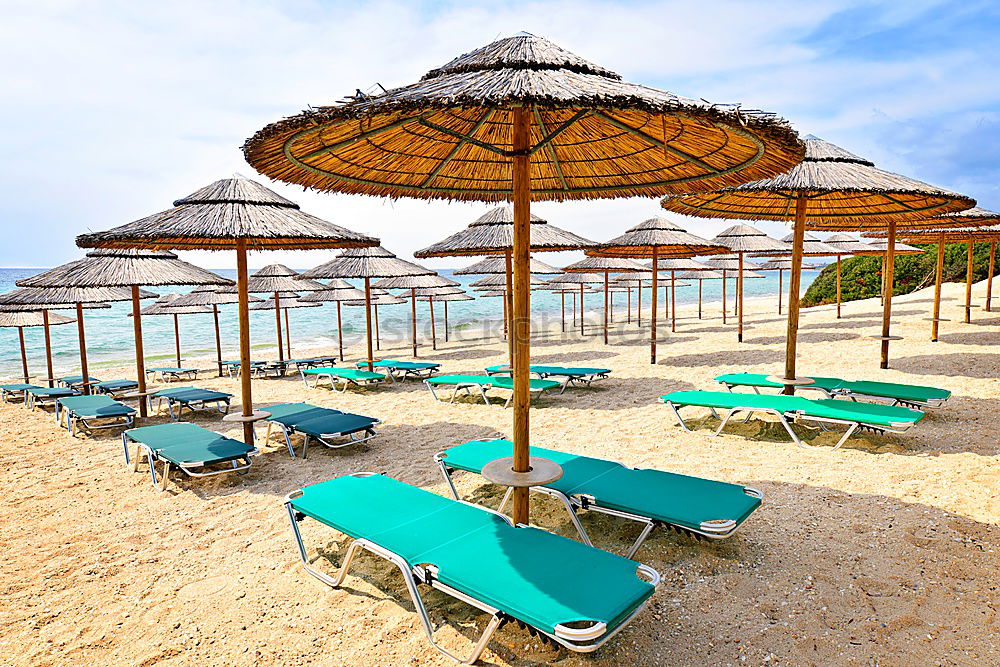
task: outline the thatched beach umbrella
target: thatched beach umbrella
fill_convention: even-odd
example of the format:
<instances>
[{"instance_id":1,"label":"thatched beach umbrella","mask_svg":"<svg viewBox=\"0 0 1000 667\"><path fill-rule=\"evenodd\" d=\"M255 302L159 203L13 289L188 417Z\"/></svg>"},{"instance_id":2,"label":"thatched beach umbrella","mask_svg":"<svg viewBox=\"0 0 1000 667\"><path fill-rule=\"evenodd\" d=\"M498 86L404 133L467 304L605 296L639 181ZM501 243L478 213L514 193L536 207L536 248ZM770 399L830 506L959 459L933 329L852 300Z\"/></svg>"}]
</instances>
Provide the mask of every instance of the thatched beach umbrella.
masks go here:
<instances>
[{"instance_id":1,"label":"thatched beach umbrella","mask_svg":"<svg viewBox=\"0 0 1000 667\"><path fill-rule=\"evenodd\" d=\"M790 273L784 393L791 394L797 381L795 363L800 302L801 262L806 228L822 231L852 231L886 229L893 244L897 229L933 216L969 208L976 203L971 198L941 189L916 180L876 168L873 163L832 144L812 136L807 136L805 161L776 177L702 194L668 196L660 202L665 209L698 217L793 221L792 267ZM883 313L881 367L888 368L890 298L886 300ZM887 271L892 272L891 247Z\"/></svg>"},{"instance_id":2,"label":"thatched beach umbrella","mask_svg":"<svg viewBox=\"0 0 1000 667\"><path fill-rule=\"evenodd\" d=\"M560 294L561 306L561 331L566 332L565 312L566 310L565 297L568 293L571 297L572 311L572 327L576 327L576 311L577 313L576 299L579 289L572 285L562 285L558 284L552 285L547 283L539 286L539 289ZM586 287L584 291L591 292L597 292L592 288ZM487 296L483 292L478 296Z\"/></svg>"},{"instance_id":3,"label":"thatched beach umbrella","mask_svg":"<svg viewBox=\"0 0 1000 667\"><path fill-rule=\"evenodd\" d=\"M659 273L659 259L664 258L681 258L727 252L726 248L690 233L667 219L660 217L653 217L629 229L625 233L601 244L597 249L586 253L593 256L613 256L643 258L652 258L652 275L650 333L650 352L651 364L656 364L656 316Z\"/></svg>"},{"instance_id":4,"label":"thatched beach umbrella","mask_svg":"<svg viewBox=\"0 0 1000 667\"><path fill-rule=\"evenodd\" d=\"M603 275L604 299L603 320L603 334L604 344L608 346L610 296L609 277L610 273L640 273L645 270L643 266L634 260L620 257L588 257L562 268L565 273L587 273Z\"/></svg>"},{"instance_id":5,"label":"thatched beach umbrella","mask_svg":"<svg viewBox=\"0 0 1000 667\"><path fill-rule=\"evenodd\" d=\"M178 285L213 286L231 285L232 281L209 271L178 259L176 254L163 250L135 249L97 249L89 252L82 258L20 281L16 284L26 287L103 287L128 288L131 298L138 392L146 392L144 359L140 308L140 286L155 286ZM139 400L140 416L145 417L147 410L146 400Z\"/></svg>"},{"instance_id":6,"label":"thatched beach umbrella","mask_svg":"<svg viewBox=\"0 0 1000 667\"><path fill-rule=\"evenodd\" d=\"M569 272L558 275L543 284L546 289L572 286L576 286L576 292L579 296L580 324L580 334L584 336L584 299L585 287L588 285L595 285L604 283L604 277L595 273L589 273Z\"/></svg>"},{"instance_id":7,"label":"thatched beach umbrella","mask_svg":"<svg viewBox=\"0 0 1000 667\"><path fill-rule=\"evenodd\" d=\"M760 265L756 271L778 271L779 278L778 301L778 315L782 314L783 288L783 272L790 269L793 261L788 257L768 260ZM801 270L811 270L817 268L815 265L801 264ZM838 318L839 316L839 295L838 297Z\"/></svg>"},{"instance_id":8,"label":"thatched beach umbrella","mask_svg":"<svg viewBox=\"0 0 1000 667\"><path fill-rule=\"evenodd\" d=\"M366 294L343 279L334 279L327 282L324 290L311 292L302 297L302 301L309 302L336 302L338 337L339 359L342 363L344 359L343 348L343 335L341 306L343 302L350 301L364 300Z\"/></svg>"},{"instance_id":9,"label":"thatched beach umbrella","mask_svg":"<svg viewBox=\"0 0 1000 667\"><path fill-rule=\"evenodd\" d=\"M304 301L294 292L282 292L278 291L272 297L249 306L251 310L273 310L277 312L284 311L284 326L285 348L289 360L293 359L290 337L289 309L316 307L320 307L323 303ZM280 344L280 328L279 330L279 348ZM279 357L279 362L284 360Z\"/></svg>"},{"instance_id":10,"label":"thatched beach umbrella","mask_svg":"<svg viewBox=\"0 0 1000 667\"><path fill-rule=\"evenodd\" d=\"M435 301L443 304L444 334L446 343L449 341L449 326L448 303L456 301L465 301L474 300L475 297L468 295L465 291L458 287L446 287L434 289L417 290L417 301L426 301L429 305L432 328L432 342L436 350L436 336L434 314L433 309Z\"/></svg>"},{"instance_id":11,"label":"thatched beach umbrella","mask_svg":"<svg viewBox=\"0 0 1000 667\"><path fill-rule=\"evenodd\" d=\"M975 240L990 243L985 310L991 312L992 284L995 266L996 252L996 247L1000 230L1000 213L978 207L974 207L968 210L944 215L942 219L950 221L958 220L974 226ZM971 304L971 291L967 300ZM944 252L939 249L939 254ZM943 255L941 260L943 264Z\"/></svg>"},{"instance_id":12,"label":"thatched beach umbrella","mask_svg":"<svg viewBox=\"0 0 1000 667\"><path fill-rule=\"evenodd\" d=\"M366 316L373 316L374 322L374 340L375 350L380 350L379 306L405 304L405 300L379 288L371 287L364 293L367 295L365 299L357 301L349 300L343 302L345 306L358 307L364 306L366 310ZM374 358L370 353L368 359L369 369L373 368ZM371 351L371 341L369 337L368 348ZM371 336L372 327L369 326L369 336Z\"/></svg>"},{"instance_id":13,"label":"thatched beach umbrella","mask_svg":"<svg viewBox=\"0 0 1000 667\"><path fill-rule=\"evenodd\" d=\"M533 234L530 230L530 200L638 196L721 187L779 173L799 161L802 147L780 118L723 107L624 82L618 75L538 37L521 32L465 54L425 75L419 82L372 97L360 96L345 104L313 109L263 128L243 148L252 166L276 178L316 189L392 197L439 198L486 201L513 200L512 276L513 328L513 466L503 474L525 479L529 470L529 317L528 260ZM513 493L513 517L516 523L528 523L528 488L519 486Z\"/></svg>"},{"instance_id":14,"label":"thatched beach umbrella","mask_svg":"<svg viewBox=\"0 0 1000 667\"><path fill-rule=\"evenodd\" d=\"M171 316L173 320L175 347L175 362L177 367L181 367L181 350L180 337L179 316L186 314L210 314L213 310L208 306L180 306L175 303L182 296L175 293L170 293L161 296L153 303L140 310L140 316ZM130 313L130 318L135 316Z\"/></svg>"},{"instance_id":15,"label":"thatched beach umbrella","mask_svg":"<svg viewBox=\"0 0 1000 667\"><path fill-rule=\"evenodd\" d=\"M716 271L705 265L705 269L683 271L677 274L677 280L698 280L698 320L702 319L703 315L702 309L703 297L703 281L708 280L724 280L723 273Z\"/></svg>"},{"instance_id":16,"label":"thatched beach umbrella","mask_svg":"<svg viewBox=\"0 0 1000 667\"><path fill-rule=\"evenodd\" d=\"M110 287L23 287L0 296L0 310L10 311L66 309L75 309L79 344L81 374L84 379L82 387L85 394L90 394L89 371L86 344L85 325L83 315L84 309L110 307L110 302L127 301L133 299L133 294L122 288ZM46 327L46 342L48 347L48 328Z\"/></svg>"},{"instance_id":17,"label":"thatched beach umbrella","mask_svg":"<svg viewBox=\"0 0 1000 667\"><path fill-rule=\"evenodd\" d=\"M454 271L454 275L486 275L495 274L506 275L506 256L489 256L471 265ZM563 271L531 256L529 260L529 273L537 275L557 275Z\"/></svg>"},{"instance_id":18,"label":"thatched beach umbrella","mask_svg":"<svg viewBox=\"0 0 1000 667\"><path fill-rule=\"evenodd\" d=\"M756 271L760 269L760 265L748 261L739 257L735 254L729 254L725 255L719 255L706 259L705 264L714 270L722 272L723 279L721 287L722 297L722 308L723 324L727 322L728 305L727 292L727 282L730 276L735 274L742 269L745 278L748 271ZM738 310L738 303L736 306Z\"/></svg>"},{"instance_id":19,"label":"thatched beach umbrella","mask_svg":"<svg viewBox=\"0 0 1000 667\"><path fill-rule=\"evenodd\" d=\"M738 342L743 342L744 298L743 289L744 259L746 254L757 255L783 254L791 251L791 246L787 243L773 239L757 228L744 223L740 223L727 228L710 240L727 248L737 257L736 280L736 303L738 326Z\"/></svg>"},{"instance_id":20,"label":"thatched beach umbrella","mask_svg":"<svg viewBox=\"0 0 1000 667\"><path fill-rule=\"evenodd\" d=\"M35 311L0 311L0 327L9 328L17 327L22 365L22 379L23 383L29 383L31 376L29 370L23 328L41 326L45 328L46 357L48 366L48 375L50 387L52 379L51 343L47 327L71 323L75 319L54 313L50 313L46 310L39 310Z\"/></svg>"},{"instance_id":21,"label":"thatched beach umbrella","mask_svg":"<svg viewBox=\"0 0 1000 667\"><path fill-rule=\"evenodd\" d=\"M837 319L841 319L841 308L842 304L841 293L841 278L842 274L841 263L843 258L853 256L856 251L866 249L867 245L850 235L845 233L837 233L829 236L822 242L840 252L836 256L836 280L837 302Z\"/></svg>"},{"instance_id":22,"label":"thatched beach umbrella","mask_svg":"<svg viewBox=\"0 0 1000 667\"><path fill-rule=\"evenodd\" d=\"M456 287L459 283L432 272L427 275L419 275L399 276L380 280L373 286L385 290L392 289L401 290L411 298L411 339L412 355L416 358L418 345L417 338L417 315L416 306L418 289L426 289ZM431 305L432 329L433 331L433 305ZM432 345L436 350L436 340L433 340Z\"/></svg>"},{"instance_id":23,"label":"thatched beach umbrella","mask_svg":"<svg viewBox=\"0 0 1000 667\"><path fill-rule=\"evenodd\" d=\"M77 245L84 247L186 249L203 250L235 250L237 263L238 316L240 331L240 360L242 370L250 367L250 345L247 255L249 250L325 249L377 245L377 239L358 234L303 212L298 205L254 181L238 176L219 180L175 202L173 208L107 231L78 236ZM249 418L253 416L251 372L241 372L242 416ZM248 444L253 442L253 423L244 421L244 439Z\"/></svg>"},{"instance_id":24,"label":"thatched beach umbrella","mask_svg":"<svg viewBox=\"0 0 1000 667\"><path fill-rule=\"evenodd\" d=\"M197 288L186 294L180 296L171 303L174 307L205 306L210 307L213 315L215 338L217 354L217 372L219 377L223 376L221 336L218 305L238 303L239 297L235 289L223 289L219 290L207 286ZM250 296L248 300L252 303L260 301L257 297Z\"/></svg>"},{"instance_id":25,"label":"thatched beach umbrella","mask_svg":"<svg viewBox=\"0 0 1000 667\"><path fill-rule=\"evenodd\" d=\"M373 293L371 281L375 279L434 275L433 271L399 258L381 246L346 250L330 261L301 273L300 279L342 279L351 278L363 280L365 297L365 302L370 302ZM369 372L374 370L373 329L371 303L367 303L365 309L366 325L367 361ZM357 304L351 302L344 302L353 306Z\"/></svg>"},{"instance_id":26,"label":"thatched beach umbrella","mask_svg":"<svg viewBox=\"0 0 1000 667\"><path fill-rule=\"evenodd\" d=\"M886 297L887 289L890 293L894 284L893 277L889 275L888 267L889 245L887 239L870 239L865 250L860 250L854 254L858 256L874 256L881 257L881 282L880 293L883 304ZM892 253L893 257L900 256L913 256L923 254L924 250L901 243L897 240L893 245ZM896 239L900 239L902 235L897 235Z\"/></svg>"},{"instance_id":27,"label":"thatched beach umbrella","mask_svg":"<svg viewBox=\"0 0 1000 667\"><path fill-rule=\"evenodd\" d=\"M675 312L676 298L676 287L681 286L677 281L678 275L682 272L686 273L698 271L712 271L711 267L704 263L695 260L689 257L680 258L658 258L659 279L668 281L664 283L664 291L664 318L671 316L671 328L672 332L676 331L676 317L668 314ZM701 287L701 282L699 282L699 311L700 313ZM652 267L651 262L644 267L650 271ZM667 288L670 294L669 301L667 295ZM649 275L648 271L644 276Z\"/></svg>"},{"instance_id":28,"label":"thatched beach umbrella","mask_svg":"<svg viewBox=\"0 0 1000 667\"><path fill-rule=\"evenodd\" d=\"M297 280L298 273L283 264L270 264L252 273L248 278L248 291L252 293L269 294L270 298L266 301L274 311L275 317L278 363L283 362L285 357L282 341L282 310L284 310L286 326L288 321L288 313L284 303L286 298L297 299L299 292L320 291L325 287L321 284L312 280ZM262 310L261 304L257 304L250 309ZM291 359L291 352L287 354ZM287 331L285 335L287 341Z\"/></svg>"}]
</instances>

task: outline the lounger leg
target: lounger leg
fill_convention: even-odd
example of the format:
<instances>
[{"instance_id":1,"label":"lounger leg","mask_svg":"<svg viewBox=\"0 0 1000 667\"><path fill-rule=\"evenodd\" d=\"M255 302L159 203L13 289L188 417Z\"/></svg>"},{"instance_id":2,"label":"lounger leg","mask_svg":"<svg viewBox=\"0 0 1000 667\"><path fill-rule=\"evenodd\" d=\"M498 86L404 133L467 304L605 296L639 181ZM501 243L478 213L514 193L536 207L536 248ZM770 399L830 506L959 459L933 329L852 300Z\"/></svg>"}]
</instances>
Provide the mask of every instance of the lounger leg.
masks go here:
<instances>
[{"instance_id":1,"label":"lounger leg","mask_svg":"<svg viewBox=\"0 0 1000 667\"><path fill-rule=\"evenodd\" d=\"M502 499L497 511L502 513L504 508L511 497L513 493L513 487L508 487Z\"/></svg>"},{"instance_id":2,"label":"lounger leg","mask_svg":"<svg viewBox=\"0 0 1000 667\"><path fill-rule=\"evenodd\" d=\"M124 432L121 436L126 466L129 466L131 462L131 458L128 451L128 440Z\"/></svg>"},{"instance_id":3,"label":"lounger leg","mask_svg":"<svg viewBox=\"0 0 1000 667\"><path fill-rule=\"evenodd\" d=\"M160 489L162 491L166 490L169 478L170 465L169 461L165 460L163 470Z\"/></svg>"},{"instance_id":4,"label":"lounger leg","mask_svg":"<svg viewBox=\"0 0 1000 667\"><path fill-rule=\"evenodd\" d=\"M484 387L480 385L478 385L479 390L483 399L488 406L493 407L487 396L486 391ZM506 408L506 403L505 406Z\"/></svg>"},{"instance_id":5,"label":"lounger leg","mask_svg":"<svg viewBox=\"0 0 1000 667\"><path fill-rule=\"evenodd\" d=\"M784 415L778 415L781 422L785 429L788 433L797 446L804 448L810 448L803 443L800 439L794 432L789 423Z\"/></svg>"},{"instance_id":6,"label":"lounger leg","mask_svg":"<svg viewBox=\"0 0 1000 667\"><path fill-rule=\"evenodd\" d=\"M433 387L430 383L425 382L425 384L436 401L440 402L440 400L435 391Z\"/></svg>"},{"instance_id":7,"label":"lounger leg","mask_svg":"<svg viewBox=\"0 0 1000 667\"><path fill-rule=\"evenodd\" d=\"M640 534L628 552L625 557L631 560L635 554L652 531L656 527L656 523L650 520L645 526Z\"/></svg>"},{"instance_id":8,"label":"lounger leg","mask_svg":"<svg viewBox=\"0 0 1000 667\"><path fill-rule=\"evenodd\" d=\"M285 440L287 448L291 457L296 458L292 444L290 440L290 435L287 427L282 424L281 426ZM270 429L270 423L268 427Z\"/></svg>"},{"instance_id":9,"label":"lounger leg","mask_svg":"<svg viewBox=\"0 0 1000 667\"><path fill-rule=\"evenodd\" d=\"M728 411L725 416L722 420L719 426L709 437L715 437L719 435L727 424L730 419L738 410L738 408L733 408Z\"/></svg>"},{"instance_id":10,"label":"lounger leg","mask_svg":"<svg viewBox=\"0 0 1000 667\"><path fill-rule=\"evenodd\" d=\"M456 500L460 500L460 497L454 484L449 470L443 460L438 460L438 465L447 484Z\"/></svg>"},{"instance_id":11,"label":"lounger leg","mask_svg":"<svg viewBox=\"0 0 1000 667\"><path fill-rule=\"evenodd\" d=\"M667 400L666 404L672 411L676 418L680 426L686 431L690 433L693 433L692 429L690 428L679 414L677 407L671 402Z\"/></svg>"},{"instance_id":12,"label":"lounger leg","mask_svg":"<svg viewBox=\"0 0 1000 667\"><path fill-rule=\"evenodd\" d=\"M303 433L302 455L302 459L306 459L307 455L307 451L309 440L309 435Z\"/></svg>"},{"instance_id":13,"label":"lounger leg","mask_svg":"<svg viewBox=\"0 0 1000 667\"><path fill-rule=\"evenodd\" d=\"M172 421L177 421L177 417L174 415L173 406L173 401L168 400L168 410ZM183 407L179 407L178 414L182 408Z\"/></svg>"},{"instance_id":14,"label":"lounger leg","mask_svg":"<svg viewBox=\"0 0 1000 667\"><path fill-rule=\"evenodd\" d=\"M858 422L850 425L848 429L842 437L834 447L833 450L839 449L848 439L859 426Z\"/></svg>"},{"instance_id":15,"label":"lounger leg","mask_svg":"<svg viewBox=\"0 0 1000 667\"><path fill-rule=\"evenodd\" d=\"M155 461L151 450L147 448L146 451L147 460L152 480L152 484L155 486L157 483L157 478L155 470ZM136 458L138 459L138 446Z\"/></svg>"}]
</instances>

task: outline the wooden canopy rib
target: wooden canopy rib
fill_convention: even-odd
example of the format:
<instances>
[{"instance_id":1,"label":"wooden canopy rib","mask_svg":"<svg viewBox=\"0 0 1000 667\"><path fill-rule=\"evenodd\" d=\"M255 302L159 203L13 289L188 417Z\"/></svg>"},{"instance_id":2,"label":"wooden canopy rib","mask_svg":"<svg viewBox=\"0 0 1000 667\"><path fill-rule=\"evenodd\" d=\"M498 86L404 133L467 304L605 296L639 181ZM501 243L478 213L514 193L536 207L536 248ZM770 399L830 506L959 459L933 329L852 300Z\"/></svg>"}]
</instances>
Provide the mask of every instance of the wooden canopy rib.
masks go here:
<instances>
[{"instance_id":1,"label":"wooden canopy rib","mask_svg":"<svg viewBox=\"0 0 1000 667\"><path fill-rule=\"evenodd\" d=\"M554 148L550 142L550 138L554 138L555 134L547 134L545 138L537 145L544 147L552 163L553 168L556 172L564 190L569 189L560 163ZM546 126L537 107L534 111L535 120L543 132L547 132ZM565 123L555 132L559 132L568 127L570 123ZM583 115L577 113L571 120L574 122Z\"/></svg>"},{"instance_id":2,"label":"wooden canopy rib","mask_svg":"<svg viewBox=\"0 0 1000 667\"><path fill-rule=\"evenodd\" d=\"M479 140L473 137L451 129L430 121L425 118L420 118L419 124L456 139L464 143L468 143L505 157L512 157L512 152Z\"/></svg>"},{"instance_id":3,"label":"wooden canopy rib","mask_svg":"<svg viewBox=\"0 0 1000 667\"><path fill-rule=\"evenodd\" d=\"M535 153L541 148L550 146L551 142L557 137L577 122L592 112L590 110L584 109L580 110L575 113L566 121L549 133L536 106L533 110L542 132L546 133L540 141L534 146L529 149L529 155Z\"/></svg>"},{"instance_id":4,"label":"wooden canopy rib","mask_svg":"<svg viewBox=\"0 0 1000 667\"><path fill-rule=\"evenodd\" d=\"M334 152L357 142L368 139L412 122L421 120L427 114L426 112L413 116L405 117L359 134L331 145L316 150L299 158L305 160L317 157L329 152ZM316 127L307 129L289 138L286 142L286 149L300 138L314 134L321 131L323 127Z\"/></svg>"},{"instance_id":5,"label":"wooden canopy rib","mask_svg":"<svg viewBox=\"0 0 1000 667\"><path fill-rule=\"evenodd\" d=\"M455 145L448 154L433 171L432 171L421 185L421 188L426 188L447 166L467 142L465 140L459 139ZM470 135L475 134L490 117L493 113L494 109L487 109L482 116L469 131Z\"/></svg>"}]
</instances>

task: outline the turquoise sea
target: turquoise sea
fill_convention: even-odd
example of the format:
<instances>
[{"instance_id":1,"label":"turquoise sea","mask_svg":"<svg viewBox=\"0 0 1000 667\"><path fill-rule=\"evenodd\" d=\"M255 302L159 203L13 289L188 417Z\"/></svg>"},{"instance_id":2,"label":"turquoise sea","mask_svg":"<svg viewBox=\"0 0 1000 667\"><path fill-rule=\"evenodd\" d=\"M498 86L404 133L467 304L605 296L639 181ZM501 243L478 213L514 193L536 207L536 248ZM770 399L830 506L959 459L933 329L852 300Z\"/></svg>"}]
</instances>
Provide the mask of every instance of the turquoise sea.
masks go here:
<instances>
[{"instance_id":1,"label":"turquoise sea","mask_svg":"<svg viewBox=\"0 0 1000 667\"><path fill-rule=\"evenodd\" d=\"M121 360L131 360L134 347L129 303L117 303L109 309L85 310L86 339L89 359L94 368ZM320 307L289 310L293 353L299 348L336 346L336 305L326 304ZM490 327L499 328L502 317L502 304L498 298L478 298L472 301L449 303L449 325L453 334ZM180 315L182 358L214 357L214 330L211 314ZM163 362L171 366L174 353L173 318L168 316L143 317L144 344L148 363ZM77 328L74 323L51 328L56 375L79 371ZM410 307L408 303L379 307L380 332L384 346L392 347L409 339ZM275 327L273 311L251 311L251 336L255 357L268 358L274 355ZM0 329L0 379L20 376L20 354L16 329ZM234 305L219 306L224 358L237 357L237 323ZM44 344L41 328L27 328L25 334L30 373L44 376ZM532 293L532 317L559 321L560 295L537 290ZM359 342L364 334L364 308L343 306L344 346ZM764 279L745 280L747 298L778 295L778 275L771 271ZM0 269L0 293L15 289L15 281L40 272L45 269ZM721 280L706 280L702 295L706 303L721 301ZM431 337L427 303L418 303L419 334L423 337ZM692 281L691 286L677 289L678 305L697 302L697 283ZM598 312L603 300L602 294L587 294L584 305L588 314ZM625 318L626 294L614 294L616 320ZM454 276L450 270L440 270L441 274L468 286L478 276ZM443 311L440 303L435 303L437 334L442 337ZM154 293L185 292L190 288L150 287ZM818 275L818 271L803 271L803 289ZM643 307L648 312L649 290L643 289ZM220 275L235 279L235 271L219 270ZM731 280L727 295L731 299L735 290ZM70 316L73 311L57 311ZM571 302L567 296L567 314Z\"/></svg>"}]
</instances>

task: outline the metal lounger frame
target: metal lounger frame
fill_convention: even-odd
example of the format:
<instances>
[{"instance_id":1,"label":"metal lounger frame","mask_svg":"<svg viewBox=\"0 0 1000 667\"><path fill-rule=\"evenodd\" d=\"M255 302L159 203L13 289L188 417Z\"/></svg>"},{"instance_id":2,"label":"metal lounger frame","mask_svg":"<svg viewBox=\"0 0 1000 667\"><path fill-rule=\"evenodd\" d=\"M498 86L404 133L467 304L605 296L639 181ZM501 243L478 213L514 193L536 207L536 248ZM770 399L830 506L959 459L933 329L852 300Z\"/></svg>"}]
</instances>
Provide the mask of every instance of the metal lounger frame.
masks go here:
<instances>
[{"instance_id":1,"label":"metal lounger frame","mask_svg":"<svg viewBox=\"0 0 1000 667\"><path fill-rule=\"evenodd\" d=\"M826 398L833 399L839 397L848 399L854 402L860 402L857 397L863 397L884 405L905 407L923 412L925 408L938 408L944 405L948 399L932 399L924 402L916 401L908 401L904 399L884 397L850 391L849 389L828 390L818 387L807 385L798 385L795 389L817 391L823 394ZM757 395L763 395L759 387L751 385L736 385L725 382L721 382L730 393L740 393L733 390L734 387L750 387Z\"/></svg>"},{"instance_id":2,"label":"metal lounger frame","mask_svg":"<svg viewBox=\"0 0 1000 667\"><path fill-rule=\"evenodd\" d=\"M289 436L296 434L301 435L303 439L301 455L303 459L307 458L307 450L310 438L314 438L323 446L332 449L337 449L364 442L373 438L377 435L375 427L382 424L382 420L377 419L368 428L350 433L325 433L319 436L308 434L297 430L294 425L289 426L279 422L269 420L265 437L265 441L270 437L272 425L277 424L282 430L288 452L292 458L297 458ZM349 437L346 442L329 442L325 439L335 437ZM359 438L358 433L364 434Z\"/></svg>"},{"instance_id":3,"label":"metal lounger frame","mask_svg":"<svg viewBox=\"0 0 1000 667\"><path fill-rule=\"evenodd\" d=\"M593 382L609 378L609 373L595 373L584 375L569 375L561 373L546 373L535 371L530 371L530 375L534 375L537 379L549 379L555 377L564 378L561 383L560 395L564 393L569 386L585 386L590 388ZM487 371L488 376L510 376L512 371L506 370L498 370L494 371Z\"/></svg>"},{"instance_id":4,"label":"metal lounger frame","mask_svg":"<svg viewBox=\"0 0 1000 667\"><path fill-rule=\"evenodd\" d=\"M147 379L155 381L157 372L159 373L161 381L165 383L171 381L180 381L183 375L185 380L197 380L198 369L194 369L177 372L165 372L161 370L149 369L145 371ZM168 374L172 380L167 380Z\"/></svg>"},{"instance_id":5,"label":"metal lounger frame","mask_svg":"<svg viewBox=\"0 0 1000 667\"><path fill-rule=\"evenodd\" d=\"M422 380L433 377L440 373L440 367L434 368L412 369L399 368L394 366L380 366L385 370L387 375L393 384L408 378L412 378Z\"/></svg>"},{"instance_id":6,"label":"metal lounger frame","mask_svg":"<svg viewBox=\"0 0 1000 667\"><path fill-rule=\"evenodd\" d=\"M183 401L170 396L155 396L158 400L157 405L157 412L162 412L162 402L166 400L170 417L175 423L180 418L185 407L192 412L196 410L210 410L214 408L206 407L210 403L216 403L215 410L224 415L229 413L232 397L221 397L203 400L187 401ZM174 403L178 403L178 409L175 416L173 408Z\"/></svg>"},{"instance_id":7,"label":"metal lounger frame","mask_svg":"<svg viewBox=\"0 0 1000 667\"><path fill-rule=\"evenodd\" d=\"M153 486L158 486L160 491L165 491L169 480L169 473L172 465L170 461L160 457L158 453L145 444L131 439L126 432L122 434L122 444L127 467L130 466L132 472L137 472L141 453L145 451L145 457L148 464ZM260 454L256 447L241 457L230 461L231 467L218 470L212 470L204 472L196 472L194 469L209 465L203 462L186 462L186 465L175 466L190 477L207 477L234 472L238 472L248 469L252 464L251 458ZM163 460L163 470L158 481L155 469L156 459ZM136 452L134 457L130 456L128 446L130 441L136 443Z\"/></svg>"},{"instance_id":8,"label":"metal lounger frame","mask_svg":"<svg viewBox=\"0 0 1000 667\"><path fill-rule=\"evenodd\" d=\"M669 525L677 529L713 540L720 540L728 537L736 532L738 525L735 520L709 520L702 523L697 530L684 525L670 523L633 513L600 506L594 497L588 494L576 494L571 496L555 489L542 486L534 486L530 490L555 498L564 506L581 540L589 546L594 546L592 541L577 515L576 509L598 512L643 524L643 529L624 557L631 559L654 529L658 526ZM447 466L445 452L441 452L435 455L435 459L449 488L457 501L461 500L451 475L456 470ZM513 493L512 486L505 493L497 511L502 512ZM744 493L755 498L763 498L763 493L751 487L744 487Z\"/></svg>"},{"instance_id":9,"label":"metal lounger frame","mask_svg":"<svg viewBox=\"0 0 1000 667\"><path fill-rule=\"evenodd\" d=\"M807 415L800 411L784 412L774 409L755 407L735 407L727 410L724 417L720 417L715 408L704 406L689 406L693 407L707 407L714 418L721 420L720 426L708 437L715 437L719 435L734 415L740 412L748 412L747 416L743 419L743 423L747 423L754 413L759 412L776 416L795 444L802 448L811 449L820 447L806 444L795 434L788 420L789 417L794 423L815 422L822 430L831 431L825 424L845 425L847 429L832 450L834 451L840 448L858 428L862 427L877 432L905 433L912 427L913 423L894 423L887 426L875 426L862 424L861 422ZM687 431L693 433L679 414L679 409L672 401L664 401L671 409L682 428Z\"/></svg>"},{"instance_id":10,"label":"metal lounger frame","mask_svg":"<svg viewBox=\"0 0 1000 667\"><path fill-rule=\"evenodd\" d=\"M486 389L496 389L504 391L510 391L510 394L504 403L504 408L508 407L512 401L513 397L513 391L506 388L498 388L491 384L473 383L460 383L453 385L453 389L451 397L448 403L453 403L458 394L459 390L463 390L463 395L470 395L474 393L471 389L476 388L483 399L487 406L493 407L494 404L490 401L486 393ZM432 383L424 379L424 383L428 388L433 397L439 402L445 402L437 394ZM546 387L542 389L529 390L529 400L531 394L541 394L548 390Z\"/></svg>"},{"instance_id":11,"label":"metal lounger frame","mask_svg":"<svg viewBox=\"0 0 1000 667\"><path fill-rule=\"evenodd\" d=\"M34 411L36 406L37 405L42 406L47 403L51 403L55 406L59 406L57 402L59 398L63 398L65 396L38 396L38 395L26 392L25 403L29 410Z\"/></svg>"},{"instance_id":12,"label":"metal lounger frame","mask_svg":"<svg viewBox=\"0 0 1000 667\"><path fill-rule=\"evenodd\" d=\"M70 435L75 437L76 434L74 425L77 421L82 425L84 429L90 431L104 429L123 427L127 428L133 426L135 419L135 413L124 415L117 415L109 417L97 415L82 415L63 407L58 401L55 402L56 410L56 418L58 426L63 427L63 414L65 414L66 427ZM95 424L90 421L99 419L111 419L122 420L106 424Z\"/></svg>"},{"instance_id":13,"label":"metal lounger frame","mask_svg":"<svg viewBox=\"0 0 1000 667\"><path fill-rule=\"evenodd\" d=\"M299 372L305 386L314 389L319 387L319 383L322 378L326 378L330 383L331 389L343 393L347 390L349 386L355 386L366 389L372 386L376 386L383 380L379 379L368 379L360 381L331 374L326 373L322 374L310 374L315 378L313 385L309 385L307 376L300 368ZM342 387L338 390L337 385L338 380L342 383Z\"/></svg>"},{"instance_id":14,"label":"metal lounger frame","mask_svg":"<svg viewBox=\"0 0 1000 667\"><path fill-rule=\"evenodd\" d=\"M16 390L4 389L0 389L0 400L3 403L7 403L12 402L13 397L18 394L20 395L22 403L27 403L29 394L25 389ZM11 400L8 400L8 394L11 394Z\"/></svg>"},{"instance_id":15,"label":"metal lounger frame","mask_svg":"<svg viewBox=\"0 0 1000 667\"><path fill-rule=\"evenodd\" d=\"M339 588L345 578L358 551L364 549L396 565L403 577L415 609L419 616L429 642L437 651L462 664L472 664L477 661L495 632L510 616L485 603L441 582L437 577L437 567L420 564L411 568L401 556L362 537L351 541L338 572L332 577L311 567L298 525L306 516L295 511L290 502L302 493L299 489L287 495L284 502L301 562L308 573L332 588ZM491 615L490 620L467 658L460 658L435 642L433 626L419 591L418 583L426 584ZM619 632L646 606L644 602L611 630L602 622L593 623L590 627L580 629L557 625L553 634L537 628L533 628L561 645L576 652L587 653L595 651ZM654 587L660 582L660 574L648 566L639 563L636 571L646 576ZM495 514L512 526L510 519L496 511L458 499L457 501ZM349 476L366 477L377 473L361 472Z\"/></svg>"}]
</instances>

